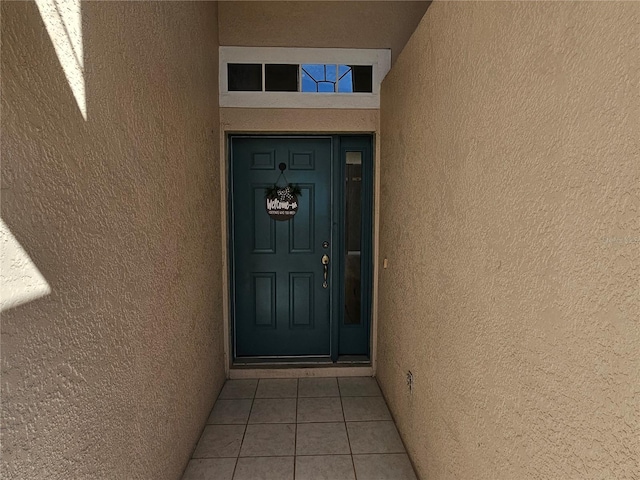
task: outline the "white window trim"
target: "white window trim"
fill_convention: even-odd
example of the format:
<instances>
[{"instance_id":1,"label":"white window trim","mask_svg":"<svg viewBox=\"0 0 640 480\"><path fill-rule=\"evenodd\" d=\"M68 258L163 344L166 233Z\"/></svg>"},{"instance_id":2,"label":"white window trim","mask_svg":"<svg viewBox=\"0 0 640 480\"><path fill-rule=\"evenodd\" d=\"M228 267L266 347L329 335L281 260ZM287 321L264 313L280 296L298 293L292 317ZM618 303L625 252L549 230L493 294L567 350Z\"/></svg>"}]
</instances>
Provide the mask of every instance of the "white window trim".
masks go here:
<instances>
[{"instance_id":1,"label":"white window trim","mask_svg":"<svg viewBox=\"0 0 640 480\"><path fill-rule=\"evenodd\" d=\"M385 49L301 48L269 47L240 47L220 46L219 51L219 107L254 108L303 108L378 109L380 105L380 86L391 66L391 50ZM372 93L323 93L301 92L248 92L228 91L227 63L254 63L333 64L372 65Z\"/></svg>"}]
</instances>

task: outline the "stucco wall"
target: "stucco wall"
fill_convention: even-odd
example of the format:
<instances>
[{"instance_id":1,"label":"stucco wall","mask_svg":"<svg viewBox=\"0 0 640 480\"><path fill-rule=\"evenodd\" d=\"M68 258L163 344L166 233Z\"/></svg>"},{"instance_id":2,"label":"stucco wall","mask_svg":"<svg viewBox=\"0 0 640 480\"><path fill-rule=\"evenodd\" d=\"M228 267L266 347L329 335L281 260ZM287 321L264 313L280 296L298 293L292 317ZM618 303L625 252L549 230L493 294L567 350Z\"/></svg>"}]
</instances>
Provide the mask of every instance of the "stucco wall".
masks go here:
<instances>
[{"instance_id":1,"label":"stucco wall","mask_svg":"<svg viewBox=\"0 0 640 480\"><path fill-rule=\"evenodd\" d=\"M179 479L224 378L221 310L219 152L217 97L217 10L215 2L82 2L87 121L82 118L34 2L2 2L2 217L52 287L51 295L2 313L2 479Z\"/></svg>"},{"instance_id":2,"label":"stucco wall","mask_svg":"<svg viewBox=\"0 0 640 480\"><path fill-rule=\"evenodd\" d=\"M307 133L322 132L339 133L366 132L370 133L379 130L379 109L282 109L220 108L220 119L222 128L231 132L235 131L250 132L296 132Z\"/></svg>"},{"instance_id":3,"label":"stucco wall","mask_svg":"<svg viewBox=\"0 0 640 480\"><path fill-rule=\"evenodd\" d=\"M220 37L220 44L234 46L312 47L327 48L391 48L393 62L414 30L428 6L429 1L246 1L224 1L219 3Z\"/></svg>"},{"instance_id":4,"label":"stucco wall","mask_svg":"<svg viewBox=\"0 0 640 480\"><path fill-rule=\"evenodd\" d=\"M421 479L640 479L640 146L640 3L434 2L383 84L381 115L381 219L380 258L388 258L388 269L380 271L378 378ZM414 374L414 391L410 395L404 380L408 369Z\"/></svg>"}]
</instances>

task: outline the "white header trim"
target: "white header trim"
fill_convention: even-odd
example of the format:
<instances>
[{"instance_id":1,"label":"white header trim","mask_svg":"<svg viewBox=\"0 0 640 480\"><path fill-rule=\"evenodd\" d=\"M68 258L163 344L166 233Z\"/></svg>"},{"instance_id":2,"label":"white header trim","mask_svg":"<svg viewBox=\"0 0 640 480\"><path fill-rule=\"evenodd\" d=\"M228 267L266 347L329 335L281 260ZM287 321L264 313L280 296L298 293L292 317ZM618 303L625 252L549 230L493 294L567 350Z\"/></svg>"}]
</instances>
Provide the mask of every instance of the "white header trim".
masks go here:
<instances>
[{"instance_id":1,"label":"white header trim","mask_svg":"<svg viewBox=\"0 0 640 480\"><path fill-rule=\"evenodd\" d=\"M268 47L237 47L221 46L219 50L219 107L271 108L331 108L354 109L378 109L380 105L380 86L391 66L391 50L385 49L302 48ZM227 63L254 63L333 64L372 65L373 74L372 93L320 93L298 92L228 92Z\"/></svg>"}]
</instances>

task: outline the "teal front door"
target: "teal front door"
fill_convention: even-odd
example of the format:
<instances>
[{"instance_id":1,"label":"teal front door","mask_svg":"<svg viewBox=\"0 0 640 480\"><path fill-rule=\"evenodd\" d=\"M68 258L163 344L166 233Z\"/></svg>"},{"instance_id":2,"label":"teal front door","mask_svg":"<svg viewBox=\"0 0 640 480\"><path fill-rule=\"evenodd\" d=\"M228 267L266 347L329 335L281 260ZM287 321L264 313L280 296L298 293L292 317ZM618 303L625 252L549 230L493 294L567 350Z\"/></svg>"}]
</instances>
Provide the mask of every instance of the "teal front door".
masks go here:
<instances>
[{"instance_id":1,"label":"teal front door","mask_svg":"<svg viewBox=\"0 0 640 480\"><path fill-rule=\"evenodd\" d=\"M329 356L331 344L331 303L333 286L330 278L332 242L332 138L267 138L233 137L231 141L233 202L233 255L235 330L236 356ZM296 214L288 220L280 221L272 219L267 212L265 191L277 182L279 187L290 183L300 187ZM324 266L321 258L326 255L330 262Z\"/></svg>"},{"instance_id":2,"label":"teal front door","mask_svg":"<svg viewBox=\"0 0 640 480\"><path fill-rule=\"evenodd\" d=\"M371 263L371 199L373 180L370 136L291 136L287 137L261 136L231 136L229 140L230 152L230 220L233 347L235 358L259 357L310 357L337 360L339 355L367 356L369 349ZM295 198L279 198L282 202L289 201L287 215L273 215L274 202L266 194L275 185L280 188L288 186L300 188Z\"/></svg>"}]
</instances>

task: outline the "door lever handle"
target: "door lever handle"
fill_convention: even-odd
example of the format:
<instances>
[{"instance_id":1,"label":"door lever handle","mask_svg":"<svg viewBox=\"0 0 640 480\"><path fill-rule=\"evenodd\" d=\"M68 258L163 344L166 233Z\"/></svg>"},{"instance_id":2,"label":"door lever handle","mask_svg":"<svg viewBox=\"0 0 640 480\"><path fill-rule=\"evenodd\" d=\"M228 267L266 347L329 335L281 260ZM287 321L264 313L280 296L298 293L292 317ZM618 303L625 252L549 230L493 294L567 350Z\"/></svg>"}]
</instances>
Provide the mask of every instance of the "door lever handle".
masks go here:
<instances>
[{"instance_id":1,"label":"door lever handle","mask_svg":"<svg viewBox=\"0 0 640 480\"><path fill-rule=\"evenodd\" d=\"M324 254L321 259L322 264L324 269L323 275L324 279L323 284L323 288L328 288L328 266L330 261L330 257L326 254Z\"/></svg>"}]
</instances>

